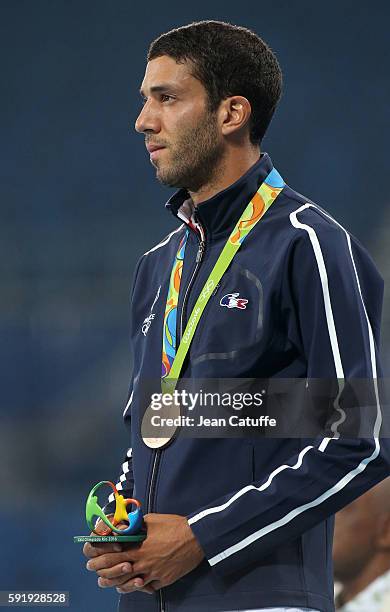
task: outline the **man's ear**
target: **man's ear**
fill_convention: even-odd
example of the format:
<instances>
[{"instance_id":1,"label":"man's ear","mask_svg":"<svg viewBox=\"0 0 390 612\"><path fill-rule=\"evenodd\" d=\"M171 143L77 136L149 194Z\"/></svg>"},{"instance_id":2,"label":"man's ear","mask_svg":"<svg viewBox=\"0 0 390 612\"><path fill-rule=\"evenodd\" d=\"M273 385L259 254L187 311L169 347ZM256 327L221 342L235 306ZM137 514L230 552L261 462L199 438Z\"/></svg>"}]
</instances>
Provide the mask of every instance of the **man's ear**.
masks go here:
<instances>
[{"instance_id":1,"label":"man's ear","mask_svg":"<svg viewBox=\"0 0 390 612\"><path fill-rule=\"evenodd\" d=\"M248 130L248 125L252 110L249 101L244 96L232 96L222 101L219 111L221 123L221 129L224 136L232 135L241 131L246 127Z\"/></svg>"}]
</instances>

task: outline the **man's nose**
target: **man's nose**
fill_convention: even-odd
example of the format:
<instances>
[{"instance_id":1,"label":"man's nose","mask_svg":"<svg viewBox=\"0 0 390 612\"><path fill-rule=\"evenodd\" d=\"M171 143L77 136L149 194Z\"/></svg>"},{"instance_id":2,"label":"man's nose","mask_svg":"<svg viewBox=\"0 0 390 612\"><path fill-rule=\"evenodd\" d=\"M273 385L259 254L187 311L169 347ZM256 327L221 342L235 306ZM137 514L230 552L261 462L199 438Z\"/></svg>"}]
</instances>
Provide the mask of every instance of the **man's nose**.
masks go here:
<instances>
[{"instance_id":1,"label":"man's nose","mask_svg":"<svg viewBox=\"0 0 390 612\"><path fill-rule=\"evenodd\" d=\"M135 125L135 130L140 133L151 132L158 133L160 128L158 118L151 105L148 100L148 102L146 102L136 120Z\"/></svg>"}]
</instances>

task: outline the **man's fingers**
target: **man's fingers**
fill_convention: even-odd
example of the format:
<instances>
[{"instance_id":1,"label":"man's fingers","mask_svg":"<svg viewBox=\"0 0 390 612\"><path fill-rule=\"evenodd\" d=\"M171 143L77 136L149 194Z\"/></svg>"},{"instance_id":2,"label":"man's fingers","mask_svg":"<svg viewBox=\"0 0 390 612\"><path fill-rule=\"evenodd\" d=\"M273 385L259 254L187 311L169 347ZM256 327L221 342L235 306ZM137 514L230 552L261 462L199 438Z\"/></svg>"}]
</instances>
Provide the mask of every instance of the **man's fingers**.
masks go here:
<instances>
[{"instance_id":1,"label":"man's fingers","mask_svg":"<svg viewBox=\"0 0 390 612\"><path fill-rule=\"evenodd\" d=\"M149 583L142 588L137 588L136 590L150 594L154 594L155 592L155 590ZM117 590L119 593L118 589Z\"/></svg>"},{"instance_id":2,"label":"man's fingers","mask_svg":"<svg viewBox=\"0 0 390 612\"><path fill-rule=\"evenodd\" d=\"M101 543L103 544L98 543L96 544L88 542L83 545L83 554L89 559L95 558L101 555L111 552L121 552L123 549L119 543Z\"/></svg>"},{"instance_id":3,"label":"man's fingers","mask_svg":"<svg viewBox=\"0 0 390 612\"><path fill-rule=\"evenodd\" d=\"M164 585L158 580L152 580L152 581L146 584L145 587L145 588L147 587L151 588L153 592L154 592L162 588L163 588Z\"/></svg>"},{"instance_id":4,"label":"man's fingers","mask_svg":"<svg viewBox=\"0 0 390 612\"><path fill-rule=\"evenodd\" d=\"M108 570L103 570L96 572L99 576L98 583L99 587L104 588L116 587L118 592L122 592L120 590L125 584L127 585L123 593L129 593L136 590L151 594L155 593L156 588L160 588L161 583L155 581L145 584L145 580L141 576L137 576L133 573L129 572L129 568L130 564L119 564L119 565Z\"/></svg>"},{"instance_id":5,"label":"man's fingers","mask_svg":"<svg viewBox=\"0 0 390 612\"><path fill-rule=\"evenodd\" d=\"M150 585L146 585L142 587L139 586L135 586L132 588L129 587L127 591L120 590L123 588L120 586L116 589L119 594L127 594L131 592L137 591L152 595L153 593L154 595L155 591Z\"/></svg>"},{"instance_id":6,"label":"man's fingers","mask_svg":"<svg viewBox=\"0 0 390 612\"><path fill-rule=\"evenodd\" d=\"M138 576L129 580L121 585L117 587L117 592L122 594L129 593L136 590L140 590L147 593L151 594L160 589L165 585L159 580L153 579L149 576L145 575L146 576Z\"/></svg>"},{"instance_id":7,"label":"man's fingers","mask_svg":"<svg viewBox=\"0 0 390 612\"><path fill-rule=\"evenodd\" d=\"M150 589L150 585L145 585L145 583L144 579L140 577L136 577L129 580L122 584L121 586L117 587L117 592L122 594L129 593L135 590L141 590L149 588Z\"/></svg>"},{"instance_id":8,"label":"man's fingers","mask_svg":"<svg viewBox=\"0 0 390 612\"><path fill-rule=\"evenodd\" d=\"M122 576L122 578L118 577L116 578L110 579L99 577L98 580L98 586L102 588L119 587L123 584L127 582L128 582L128 575L126 576Z\"/></svg>"},{"instance_id":9,"label":"man's fingers","mask_svg":"<svg viewBox=\"0 0 390 612\"><path fill-rule=\"evenodd\" d=\"M120 553L109 553L101 555L95 558L89 560L86 565L87 570L92 571L96 571L105 569L113 567L120 563L129 562L128 552L122 552Z\"/></svg>"},{"instance_id":10,"label":"man's fingers","mask_svg":"<svg viewBox=\"0 0 390 612\"><path fill-rule=\"evenodd\" d=\"M124 563L121 563L110 568L106 568L97 571L98 576L104 578L111 579L119 577L123 577L123 575L127 575L128 580L134 572L133 571L132 564L128 562Z\"/></svg>"}]
</instances>

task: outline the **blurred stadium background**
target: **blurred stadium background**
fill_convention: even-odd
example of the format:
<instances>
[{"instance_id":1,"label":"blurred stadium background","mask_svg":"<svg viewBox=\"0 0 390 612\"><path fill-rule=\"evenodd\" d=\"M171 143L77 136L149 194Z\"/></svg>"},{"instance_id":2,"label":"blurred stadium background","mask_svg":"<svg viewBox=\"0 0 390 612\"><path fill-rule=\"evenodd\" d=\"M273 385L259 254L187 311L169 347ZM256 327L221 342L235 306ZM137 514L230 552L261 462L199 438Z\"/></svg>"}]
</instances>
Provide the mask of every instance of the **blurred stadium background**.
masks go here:
<instances>
[{"instance_id":1,"label":"blurred stadium background","mask_svg":"<svg viewBox=\"0 0 390 612\"><path fill-rule=\"evenodd\" d=\"M388 161L389 96L388 3L375 1L369 5L348 0L314 3L307 0L262 2L197 1L193 6L182 3L148 3L60 0L2 0L0 22L1 65L0 264L1 285L0 316L1 361L0 474L2 540L0 552L0 589L63 589L71 592L71 609L80 612L88 608L101 612L115 609L116 594L98 589L94 576L85 571L80 548L71 541L74 534L85 533L84 500L90 486L99 480L116 478L127 441L121 418L131 369L128 341L128 301L133 268L139 256L175 227L175 221L163 207L171 192L157 183L141 138L132 128L140 106L138 88L143 76L147 46L155 36L175 26L205 18L223 19L255 29L276 52L285 75L284 97L263 146L288 183L326 208L367 246L389 286L390 269ZM390 367L390 307L386 296L383 321L382 353L386 375Z\"/></svg>"}]
</instances>

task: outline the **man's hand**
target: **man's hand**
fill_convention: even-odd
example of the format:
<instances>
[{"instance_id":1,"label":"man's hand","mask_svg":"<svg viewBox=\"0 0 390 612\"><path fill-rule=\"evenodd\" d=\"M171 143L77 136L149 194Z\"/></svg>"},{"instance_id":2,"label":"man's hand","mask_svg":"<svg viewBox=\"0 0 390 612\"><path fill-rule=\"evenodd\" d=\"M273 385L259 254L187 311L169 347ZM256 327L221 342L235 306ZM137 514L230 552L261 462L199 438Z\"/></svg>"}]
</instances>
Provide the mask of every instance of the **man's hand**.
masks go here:
<instances>
[{"instance_id":1,"label":"man's hand","mask_svg":"<svg viewBox=\"0 0 390 612\"><path fill-rule=\"evenodd\" d=\"M99 585L103 587L116 587L119 593L128 593L135 590L142 590L151 593L155 590L171 584L197 567L205 556L191 529L185 517L176 515L152 514L145 515L144 519L147 529L147 538L138 545L130 545L122 548L122 552L115 552L109 551L105 554L89 555L89 549L83 551L90 559L87 564L87 569L96 571L99 577Z\"/></svg>"},{"instance_id":2,"label":"man's hand","mask_svg":"<svg viewBox=\"0 0 390 612\"><path fill-rule=\"evenodd\" d=\"M90 543L88 542L84 544L83 551L84 555L89 559L95 559L104 555L108 563L112 562L116 564L121 562L123 555L118 555L118 553L122 553L123 549L121 543ZM118 585L129 580L129 575L133 575L133 569L131 564L129 562L118 565L117 581ZM154 593L154 589L150 586L142 588L141 589L143 582L141 578L139 586L141 587L138 589L150 594ZM97 530L103 534L106 527L103 521L99 520L96 526ZM103 588L108 586L102 578L98 578L98 585ZM118 524L119 529L128 527L124 524ZM112 521L114 515L112 514L107 517ZM93 532L91 535L95 535Z\"/></svg>"}]
</instances>

